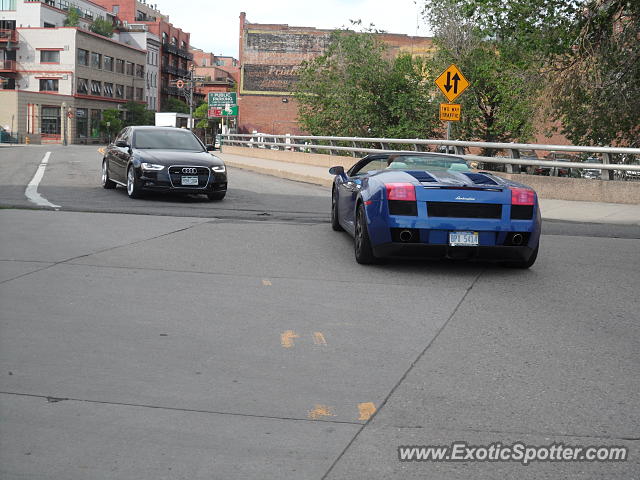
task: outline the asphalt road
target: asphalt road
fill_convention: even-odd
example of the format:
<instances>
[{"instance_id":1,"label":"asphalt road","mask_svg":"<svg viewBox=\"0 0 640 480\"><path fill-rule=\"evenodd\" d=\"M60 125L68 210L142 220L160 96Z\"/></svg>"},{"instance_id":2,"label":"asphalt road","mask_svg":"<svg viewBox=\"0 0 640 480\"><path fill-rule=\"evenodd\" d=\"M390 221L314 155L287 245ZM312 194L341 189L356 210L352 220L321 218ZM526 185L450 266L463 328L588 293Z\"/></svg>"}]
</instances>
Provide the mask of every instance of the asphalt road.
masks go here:
<instances>
[{"instance_id":1,"label":"asphalt road","mask_svg":"<svg viewBox=\"0 0 640 480\"><path fill-rule=\"evenodd\" d=\"M443 479L636 478L640 467L640 335L638 289L640 278L640 233L637 228L546 222L538 263L527 272L486 265L440 262L393 262L368 268L354 263L350 238L328 227L329 190L237 170L230 171L230 191L224 202L208 202L206 198L153 195L138 201L129 200L122 188L108 192L98 186L99 158L95 147L0 148L0 413L0 477L4 479L315 479L432 478ZM456 441L477 445L521 441L533 445L618 445L630 448L628 461L583 463L399 462L399 445L445 445ZM53 152L38 192L61 210L35 210L23 193L47 150Z\"/></svg>"}]
</instances>

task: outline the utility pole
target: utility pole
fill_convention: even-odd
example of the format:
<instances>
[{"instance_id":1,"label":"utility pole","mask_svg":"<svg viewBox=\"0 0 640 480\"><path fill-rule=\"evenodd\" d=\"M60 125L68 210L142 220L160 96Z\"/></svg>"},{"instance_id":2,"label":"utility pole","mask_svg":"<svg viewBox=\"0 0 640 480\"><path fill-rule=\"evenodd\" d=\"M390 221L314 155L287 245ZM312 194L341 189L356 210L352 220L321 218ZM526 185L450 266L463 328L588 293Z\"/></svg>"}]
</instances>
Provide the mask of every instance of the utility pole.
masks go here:
<instances>
[{"instance_id":1,"label":"utility pole","mask_svg":"<svg viewBox=\"0 0 640 480\"><path fill-rule=\"evenodd\" d=\"M194 126L193 115L193 105L195 82L194 74L195 66L192 62L189 72L188 87L185 92L188 101L189 107L189 124L188 126L189 130L192 130Z\"/></svg>"}]
</instances>

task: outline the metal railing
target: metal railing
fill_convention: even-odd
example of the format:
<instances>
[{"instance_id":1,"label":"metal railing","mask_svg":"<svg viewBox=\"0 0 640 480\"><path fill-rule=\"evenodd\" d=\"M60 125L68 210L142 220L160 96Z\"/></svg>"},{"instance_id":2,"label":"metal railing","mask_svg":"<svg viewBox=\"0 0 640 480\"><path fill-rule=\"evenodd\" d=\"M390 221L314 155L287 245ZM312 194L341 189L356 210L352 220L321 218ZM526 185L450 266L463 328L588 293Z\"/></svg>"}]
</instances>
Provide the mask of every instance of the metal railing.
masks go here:
<instances>
[{"instance_id":1,"label":"metal railing","mask_svg":"<svg viewBox=\"0 0 640 480\"><path fill-rule=\"evenodd\" d=\"M351 155L355 157L361 154L383 153L391 151L414 152L436 151L440 153L456 155L470 161L490 164L505 165L507 173L525 173L518 166L532 167L549 172L542 174L557 176L559 171L571 169L591 170L600 171L604 180L621 179L640 180L640 152L639 148L555 145L477 142L433 139L405 139L349 137L278 135L256 133L252 134L221 134L222 145L278 149L311 153L316 152L333 155ZM521 151L566 152L576 154L599 155L603 163L581 161L563 161L528 158L521 158ZM486 156L465 153L468 148L490 149L509 152L510 157ZM398 148L390 148L398 144ZM629 159L635 163L629 164Z\"/></svg>"}]
</instances>

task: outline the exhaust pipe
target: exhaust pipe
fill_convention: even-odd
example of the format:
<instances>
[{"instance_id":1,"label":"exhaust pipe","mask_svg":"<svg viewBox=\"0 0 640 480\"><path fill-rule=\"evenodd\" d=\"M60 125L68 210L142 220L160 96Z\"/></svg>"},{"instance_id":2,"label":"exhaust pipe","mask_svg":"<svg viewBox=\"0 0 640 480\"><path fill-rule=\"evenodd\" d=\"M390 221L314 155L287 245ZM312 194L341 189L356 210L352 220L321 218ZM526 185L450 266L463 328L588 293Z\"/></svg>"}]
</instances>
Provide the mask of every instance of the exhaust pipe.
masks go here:
<instances>
[{"instance_id":1,"label":"exhaust pipe","mask_svg":"<svg viewBox=\"0 0 640 480\"><path fill-rule=\"evenodd\" d=\"M515 233L512 237L512 244L516 246L518 246L522 245L523 241L523 235L519 233Z\"/></svg>"},{"instance_id":2,"label":"exhaust pipe","mask_svg":"<svg viewBox=\"0 0 640 480\"><path fill-rule=\"evenodd\" d=\"M413 234L410 230L404 230L400 232L399 237L402 242L409 242L412 240Z\"/></svg>"}]
</instances>

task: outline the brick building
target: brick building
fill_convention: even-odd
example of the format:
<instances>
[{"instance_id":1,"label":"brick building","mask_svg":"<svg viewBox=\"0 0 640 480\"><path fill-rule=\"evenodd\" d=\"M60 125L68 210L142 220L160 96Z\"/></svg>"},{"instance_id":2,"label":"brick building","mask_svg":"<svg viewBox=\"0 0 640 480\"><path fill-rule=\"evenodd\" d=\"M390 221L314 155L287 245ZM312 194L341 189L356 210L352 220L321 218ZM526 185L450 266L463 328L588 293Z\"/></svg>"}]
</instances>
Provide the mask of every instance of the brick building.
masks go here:
<instances>
[{"instance_id":1,"label":"brick building","mask_svg":"<svg viewBox=\"0 0 640 480\"><path fill-rule=\"evenodd\" d=\"M126 31L130 29L131 24L140 25L146 25L147 31L159 38L160 42L160 57L157 66L159 74L157 106L160 110L168 98L175 98L185 101L182 92L171 83L188 77L193 55L189 52L190 46L190 34L177 27L173 26L169 21L169 17L157 10L155 6L139 0L94 0L101 5L115 17L118 27Z\"/></svg>"},{"instance_id":2,"label":"brick building","mask_svg":"<svg viewBox=\"0 0 640 480\"><path fill-rule=\"evenodd\" d=\"M291 27L285 24L259 24L251 23L246 20L246 15L243 11L240 15L240 42L239 49L240 77L238 131L243 132L255 131L278 134L302 134L297 122L297 104L291 93L301 63L322 54L326 48L333 30L324 30L307 27ZM429 55L434 47L431 38L410 36L401 34L380 34L380 38L390 47L390 54L397 55L403 52L408 52L414 55Z\"/></svg>"}]
</instances>

